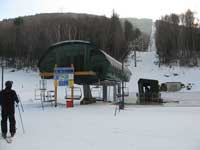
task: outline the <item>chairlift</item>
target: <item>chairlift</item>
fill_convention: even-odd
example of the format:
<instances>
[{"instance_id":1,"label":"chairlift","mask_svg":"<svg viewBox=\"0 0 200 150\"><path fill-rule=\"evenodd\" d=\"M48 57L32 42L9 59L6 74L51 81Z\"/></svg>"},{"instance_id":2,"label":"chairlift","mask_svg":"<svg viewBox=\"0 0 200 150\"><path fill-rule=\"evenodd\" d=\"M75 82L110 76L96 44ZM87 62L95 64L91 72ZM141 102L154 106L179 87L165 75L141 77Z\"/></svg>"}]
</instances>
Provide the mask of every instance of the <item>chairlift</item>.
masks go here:
<instances>
[{"instance_id":1,"label":"chairlift","mask_svg":"<svg viewBox=\"0 0 200 150\"><path fill-rule=\"evenodd\" d=\"M129 95L129 88L128 87L124 87L123 90L124 88L124 97L130 96ZM121 88L121 92L120 94L118 90L117 92L117 97L122 97L122 88L121 86L120 90Z\"/></svg>"},{"instance_id":2,"label":"chairlift","mask_svg":"<svg viewBox=\"0 0 200 150\"><path fill-rule=\"evenodd\" d=\"M129 88L128 87L124 87L124 96L129 96Z\"/></svg>"},{"instance_id":3,"label":"chairlift","mask_svg":"<svg viewBox=\"0 0 200 150\"><path fill-rule=\"evenodd\" d=\"M35 98L35 100L45 100L45 97L46 93L45 95L47 88L47 80L43 79L42 79L40 80L39 81L39 87L37 90L36 88L34 92Z\"/></svg>"},{"instance_id":4,"label":"chairlift","mask_svg":"<svg viewBox=\"0 0 200 150\"><path fill-rule=\"evenodd\" d=\"M80 87L73 87L74 92L73 99L76 100L80 100L82 97L82 91ZM72 99L71 90L73 89L69 87L68 86L65 90L65 92L66 96L65 94L65 99Z\"/></svg>"},{"instance_id":5,"label":"chairlift","mask_svg":"<svg viewBox=\"0 0 200 150\"><path fill-rule=\"evenodd\" d=\"M55 92L53 90L49 90L48 92L47 90L46 98L45 102L51 102L55 101Z\"/></svg>"},{"instance_id":6,"label":"chairlift","mask_svg":"<svg viewBox=\"0 0 200 150\"><path fill-rule=\"evenodd\" d=\"M41 90L39 89L35 89L34 93L35 99L36 100L41 100Z\"/></svg>"},{"instance_id":7,"label":"chairlift","mask_svg":"<svg viewBox=\"0 0 200 150\"><path fill-rule=\"evenodd\" d=\"M51 103L52 107L53 105L54 100L55 102L55 92L52 90L48 90L47 92L46 90L46 94L44 90L44 93L41 93L41 101L42 107L44 110L44 103Z\"/></svg>"},{"instance_id":8,"label":"chairlift","mask_svg":"<svg viewBox=\"0 0 200 150\"><path fill-rule=\"evenodd\" d=\"M103 91L101 86L97 86L99 85L96 86L91 88L92 97L98 99L102 99L102 91Z\"/></svg>"},{"instance_id":9,"label":"chairlift","mask_svg":"<svg viewBox=\"0 0 200 150\"><path fill-rule=\"evenodd\" d=\"M47 88L47 80L43 79L42 78L39 82L39 89L44 90L48 89Z\"/></svg>"}]
</instances>

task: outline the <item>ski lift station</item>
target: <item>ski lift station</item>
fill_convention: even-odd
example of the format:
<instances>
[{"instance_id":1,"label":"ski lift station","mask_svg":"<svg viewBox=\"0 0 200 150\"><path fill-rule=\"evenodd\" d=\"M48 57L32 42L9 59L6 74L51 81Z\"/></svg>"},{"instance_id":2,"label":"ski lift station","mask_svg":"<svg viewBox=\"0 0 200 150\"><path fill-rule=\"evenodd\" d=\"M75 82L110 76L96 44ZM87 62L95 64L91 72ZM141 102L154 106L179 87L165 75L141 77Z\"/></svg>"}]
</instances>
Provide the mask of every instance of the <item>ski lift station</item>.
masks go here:
<instances>
[{"instance_id":1,"label":"ski lift station","mask_svg":"<svg viewBox=\"0 0 200 150\"><path fill-rule=\"evenodd\" d=\"M55 79L55 72L56 68L72 68L71 72L70 69L63 72L69 73L67 72L73 73L72 77L73 81L68 83L72 84L69 87L72 89L68 92L69 94L71 90L71 98L68 93L66 89L66 99L77 99L81 97L75 97L75 92L82 96L81 104L86 104L91 103L97 100L92 96L91 91L90 85L95 85L92 87L102 87L102 100L107 101L107 86L113 86L114 100L121 92L121 88L120 84L123 80L123 82L127 82L130 80L131 74L130 70L125 66L122 67L122 64L102 50L99 49L94 45L87 41L73 40L64 41L51 45L42 56L39 61L38 64L40 75L43 81L41 82L47 82L44 80L51 79ZM83 85L83 94L81 93L79 88L75 87L73 83ZM44 98L45 96L45 92L46 88L43 86L41 86L41 92ZM55 85L55 101L57 96L57 90ZM50 92L49 95L53 92Z\"/></svg>"}]
</instances>

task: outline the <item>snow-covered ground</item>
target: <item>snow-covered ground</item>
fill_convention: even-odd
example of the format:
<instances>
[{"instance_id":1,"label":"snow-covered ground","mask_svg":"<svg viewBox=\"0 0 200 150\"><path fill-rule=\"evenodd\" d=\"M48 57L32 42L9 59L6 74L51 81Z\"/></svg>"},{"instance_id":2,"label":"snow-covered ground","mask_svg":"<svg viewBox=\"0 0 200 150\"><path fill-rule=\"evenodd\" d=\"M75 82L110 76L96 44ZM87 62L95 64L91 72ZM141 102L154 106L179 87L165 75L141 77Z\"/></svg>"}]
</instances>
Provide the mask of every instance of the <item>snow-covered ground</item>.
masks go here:
<instances>
[{"instance_id":1,"label":"snow-covered ground","mask_svg":"<svg viewBox=\"0 0 200 150\"><path fill-rule=\"evenodd\" d=\"M137 59L139 60L137 63L137 67L134 66L133 60L129 61L131 62L129 67L132 72L132 76L130 82L127 84L129 88L129 92L133 94L132 95L133 99L136 99L135 93L138 92L138 87L137 83L140 78L153 79L158 80L159 84L167 82L182 82L186 87L190 82L192 86L191 90L186 90L188 89L184 88L180 91L176 92L163 92L161 93L162 97L165 101L179 101L179 105L200 105L200 98L199 100L200 94L200 68L196 67L191 68L187 67L173 66L172 67L161 65L160 67L154 62L157 62L156 54L155 50L150 52L137 52Z\"/></svg>"},{"instance_id":2,"label":"snow-covered ground","mask_svg":"<svg viewBox=\"0 0 200 150\"><path fill-rule=\"evenodd\" d=\"M125 110L117 111L116 117L114 114L116 106L111 103L99 102L89 105L80 105L79 101L75 101L75 107L66 109L64 96L65 89L61 87L58 90L58 100L59 104L57 108L48 103L44 103L44 109L42 109L40 101L34 99L34 91L39 88L39 82L40 78L38 73L34 72L16 71L11 73L11 69L5 69L4 81L9 80L14 81L13 87L21 98L24 108L24 112L21 112L25 130L25 135L23 132L20 121L20 116L17 108L16 110L17 132L12 144L8 144L4 139L0 138L0 150L63 150L67 149L74 150L159 150L200 150L200 116L200 68L169 67L165 66L158 67L154 62L156 62L156 52L151 49L155 49L155 44L146 52L137 52L137 67L134 67L133 59L130 57L129 61L131 62L129 67L133 74L128 84L130 95L129 100L133 101L137 100L135 94L138 90L137 81L141 78L156 79L161 83L169 81L181 82L185 84L192 83L192 89L189 91L185 89L178 92L163 92L161 97L165 100L176 100L180 103L167 103L163 105L126 105ZM53 90L53 81L48 81L48 90ZM112 96L108 95L108 99L112 100ZM175 73L179 75L174 76Z\"/></svg>"},{"instance_id":3,"label":"snow-covered ground","mask_svg":"<svg viewBox=\"0 0 200 150\"><path fill-rule=\"evenodd\" d=\"M77 105L73 108L68 109L61 105L57 108L49 107L45 107L44 111L35 103L25 103L25 111L23 114L23 118L26 131L24 135L20 126L19 117L18 113L16 114L17 122L17 134L12 144L7 144L4 140L0 140L0 150L56 150L58 149L63 150L67 149L76 150L82 149L87 150L101 150L103 149L108 150L112 149L117 150L165 150L173 149L174 150L199 150L200 144L199 145L200 136L199 119L200 107L171 107L149 106L127 106L125 110L117 113L117 116L114 116L115 105L101 103L83 106Z\"/></svg>"},{"instance_id":4,"label":"snow-covered ground","mask_svg":"<svg viewBox=\"0 0 200 150\"><path fill-rule=\"evenodd\" d=\"M137 52L136 55L137 60L136 67L135 66L134 59L134 55L130 55L128 60L129 68L132 72L132 76L130 81L127 85L129 89L130 95L128 99L133 99L134 102L136 102L136 94L138 91L138 85L137 83L140 78L151 79L158 80L160 85L162 84L160 83L171 82L180 82L184 84L186 86L189 84L193 85L192 86L191 90L186 90L188 89L184 88L180 91L176 92L162 92L161 94L164 101L179 101L179 106L187 106L191 105L191 106L195 105L195 106L199 105L200 106L200 69L199 67L191 67L193 68L185 67L181 67L177 65L169 66L161 65L159 68L158 64L158 60L156 52L155 37L154 39L155 30L155 26L152 26L152 33L150 39L150 44L147 52Z\"/></svg>"},{"instance_id":5,"label":"snow-covered ground","mask_svg":"<svg viewBox=\"0 0 200 150\"><path fill-rule=\"evenodd\" d=\"M155 58L155 51L138 53L140 61L135 68L132 61L130 68L133 74L131 80L128 84L130 92L137 92L137 82L139 78L144 78L157 79L160 83L168 81L180 81L184 83L193 83L193 87L190 91L184 90L177 92L168 92L162 93L163 98L170 99L179 100L181 103L171 103L162 105L154 106L126 105L124 110L119 112L114 116L116 106L111 103L98 102L91 105L80 105L78 100L73 108L65 108L64 88L59 89L59 104L57 108L51 106L51 104L44 104L44 110L42 109L40 101L34 100L34 90L38 88L40 78L37 72L28 72L20 71L10 72L10 68L5 71L5 80L14 80L13 88L20 96L25 110L22 114L25 130L25 134L23 134L18 111L16 109L17 133L12 144L8 144L0 137L0 150L58 150L62 150L66 149L77 150L81 149L86 150L108 150L112 149L117 150L167 150L171 149L176 150L199 150L200 146L200 130L199 125L200 105L199 100L200 94L200 70L197 68L186 68L161 66L161 68L154 64ZM48 88L53 89L53 83L48 81ZM173 73L178 73L178 76L173 76ZM166 73L170 77L164 77Z\"/></svg>"},{"instance_id":6,"label":"snow-covered ground","mask_svg":"<svg viewBox=\"0 0 200 150\"><path fill-rule=\"evenodd\" d=\"M156 52L154 51L150 52L137 52L137 58L138 62L137 63L137 67L134 66L134 63L131 63L129 67L132 72L132 77L130 82L129 83L130 91L134 91L135 93L138 89L137 84L139 78L155 79L160 81L159 82L159 83L170 82L181 82L185 84L186 86L188 83L192 83L193 86L191 91L199 91L200 87L200 68L198 67L188 68L190 67L186 67L172 66L172 67L161 65L159 68L158 65L154 62L158 62L156 56ZM131 62L133 61L132 59ZM176 74L178 75L173 75ZM187 90L182 90L185 91Z\"/></svg>"}]
</instances>

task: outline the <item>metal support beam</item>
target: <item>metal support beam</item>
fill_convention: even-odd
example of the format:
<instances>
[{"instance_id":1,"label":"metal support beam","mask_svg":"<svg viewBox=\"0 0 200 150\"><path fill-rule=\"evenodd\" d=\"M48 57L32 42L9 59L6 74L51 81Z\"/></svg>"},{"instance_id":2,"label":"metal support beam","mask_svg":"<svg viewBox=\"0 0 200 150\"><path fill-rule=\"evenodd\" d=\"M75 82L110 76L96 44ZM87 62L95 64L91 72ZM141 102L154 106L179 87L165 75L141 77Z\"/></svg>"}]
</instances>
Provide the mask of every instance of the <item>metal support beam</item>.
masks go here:
<instances>
[{"instance_id":1,"label":"metal support beam","mask_svg":"<svg viewBox=\"0 0 200 150\"><path fill-rule=\"evenodd\" d=\"M2 64L2 90L3 90L4 78L4 66Z\"/></svg>"},{"instance_id":2,"label":"metal support beam","mask_svg":"<svg viewBox=\"0 0 200 150\"><path fill-rule=\"evenodd\" d=\"M122 78L122 97L121 102L119 107L120 109L124 109L124 82ZM124 70L124 59L122 62L122 73Z\"/></svg>"},{"instance_id":3,"label":"metal support beam","mask_svg":"<svg viewBox=\"0 0 200 150\"><path fill-rule=\"evenodd\" d=\"M116 102L117 100L116 95L118 94L116 92L117 88L116 87L116 83L113 87L113 101Z\"/></svg>"},{"instance_id":4,"label":"metal support beam","mask_svg":"<svg viewBox=\"0 0 200 150\"><path fill-rule=\"evenodd\" d=\"M103 101L107 101L107 86L105 85L103 85Z\"/></svg>"}]
</instances>

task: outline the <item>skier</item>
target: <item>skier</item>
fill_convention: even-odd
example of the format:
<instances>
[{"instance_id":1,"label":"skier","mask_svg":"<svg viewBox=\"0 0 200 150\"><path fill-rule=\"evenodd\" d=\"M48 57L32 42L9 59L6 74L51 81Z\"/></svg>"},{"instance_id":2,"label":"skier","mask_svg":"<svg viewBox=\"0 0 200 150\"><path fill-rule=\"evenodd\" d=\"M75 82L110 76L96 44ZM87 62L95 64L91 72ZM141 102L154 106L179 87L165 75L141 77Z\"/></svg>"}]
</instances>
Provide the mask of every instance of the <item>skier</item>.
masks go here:
<instances>
[{"instance_id":1,"label":"skier","mask_svg":"<svg viewBox=\"0 0 200 150\"><path fill-rule=\"evenodd\" d=\"M12 138L15 134L16 130L15 111L15 101L18 105L19 101L17 95L15 91L11 89L12 87L13 82L11 81L6 81L5 84L5 89L0 92L0 96L1 114L2 119L1 122L1 127L2 137L5 138L7 137L7 121L9 118L10 128L10 132Z\"/></svg>"}]
</instances>

